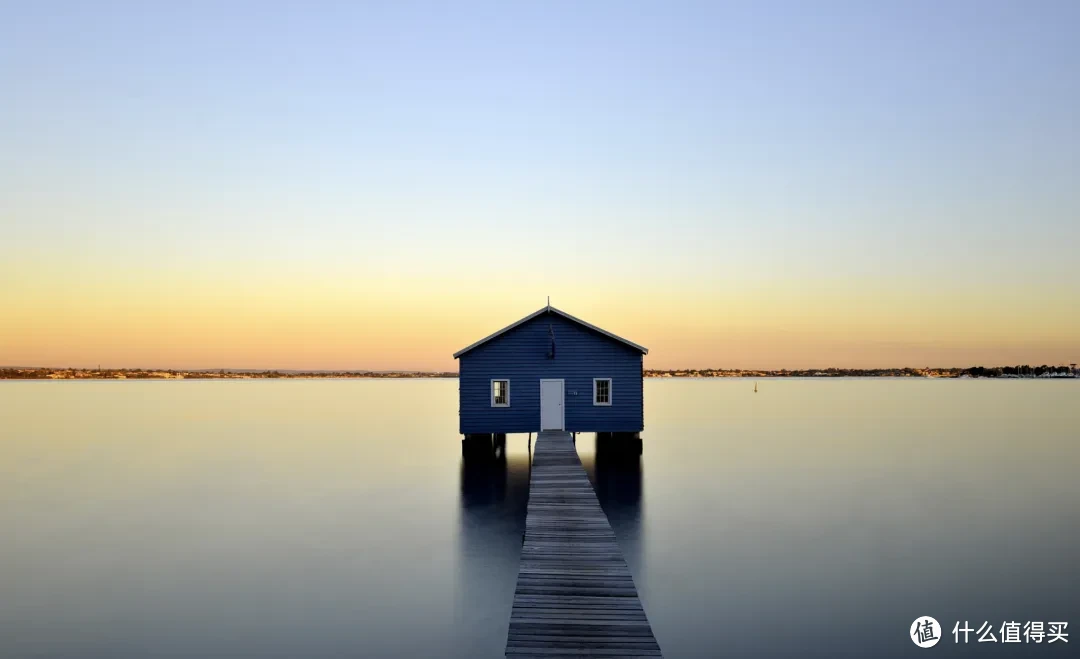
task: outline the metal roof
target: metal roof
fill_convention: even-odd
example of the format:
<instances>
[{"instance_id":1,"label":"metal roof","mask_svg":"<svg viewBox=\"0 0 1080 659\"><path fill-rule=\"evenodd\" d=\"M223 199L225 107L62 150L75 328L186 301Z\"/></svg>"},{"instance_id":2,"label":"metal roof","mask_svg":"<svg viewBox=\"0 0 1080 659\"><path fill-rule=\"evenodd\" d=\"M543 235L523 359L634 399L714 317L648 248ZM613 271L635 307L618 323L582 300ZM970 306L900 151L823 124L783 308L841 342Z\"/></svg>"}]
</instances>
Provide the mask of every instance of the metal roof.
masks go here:
<instances>
[{"instance_id":1,"label":"metal roof","mask_svg":"<svg viewBox=\"0 0 1080 659\"><path fill-rule=\"evenodd\" d=\"M452 356L456 359L476 348L501 335L545 313L554 313L614 340L634 348L644 354L648 354L648 349L644 347L573 316L549 305L476 342L457 352Z\"/></svg>"}]
</instances>

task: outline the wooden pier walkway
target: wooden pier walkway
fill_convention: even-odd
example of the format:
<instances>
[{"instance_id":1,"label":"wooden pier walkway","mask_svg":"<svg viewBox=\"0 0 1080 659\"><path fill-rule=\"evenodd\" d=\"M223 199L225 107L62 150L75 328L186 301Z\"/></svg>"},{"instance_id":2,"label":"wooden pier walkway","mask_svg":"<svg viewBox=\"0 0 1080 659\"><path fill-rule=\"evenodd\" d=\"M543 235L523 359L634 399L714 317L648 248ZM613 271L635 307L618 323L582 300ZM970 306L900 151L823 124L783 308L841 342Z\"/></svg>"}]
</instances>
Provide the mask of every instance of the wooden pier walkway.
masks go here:
<instances>
[{"instance_id":1,"label":"wooden pier walkway","mask_svg":"<svg viewBox=\"0 0 1080 659\"><path fill-rule=\"evenodd\" d=\"M545 431L538 434L533 453L525 535L506 648L506 657L660 657L661 653L643 609L630 572L617 543L616 538L582 466L569 432Z\"/></svg>"}]
</instances>

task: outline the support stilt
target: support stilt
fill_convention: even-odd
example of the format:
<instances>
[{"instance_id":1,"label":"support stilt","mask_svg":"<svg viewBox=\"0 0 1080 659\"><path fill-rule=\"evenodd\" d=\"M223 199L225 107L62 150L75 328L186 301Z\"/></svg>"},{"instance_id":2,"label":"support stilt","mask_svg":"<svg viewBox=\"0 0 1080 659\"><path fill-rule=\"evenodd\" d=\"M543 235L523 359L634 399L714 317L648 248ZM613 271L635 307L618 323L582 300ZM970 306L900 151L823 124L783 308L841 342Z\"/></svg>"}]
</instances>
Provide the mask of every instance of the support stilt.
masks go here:
<instances>
[{"instance_id":1,"label":"support stilt","mask_svg":"<svg viewBox=\"0 0 1080 659\"><path fill-rule=\"evenodd\" d=\"M493 436L488 433L480 433L476 434L466 434L462 442L462 455L469 458L490 457L494 454L494 447Z\"/></svg>"}]
</instances>

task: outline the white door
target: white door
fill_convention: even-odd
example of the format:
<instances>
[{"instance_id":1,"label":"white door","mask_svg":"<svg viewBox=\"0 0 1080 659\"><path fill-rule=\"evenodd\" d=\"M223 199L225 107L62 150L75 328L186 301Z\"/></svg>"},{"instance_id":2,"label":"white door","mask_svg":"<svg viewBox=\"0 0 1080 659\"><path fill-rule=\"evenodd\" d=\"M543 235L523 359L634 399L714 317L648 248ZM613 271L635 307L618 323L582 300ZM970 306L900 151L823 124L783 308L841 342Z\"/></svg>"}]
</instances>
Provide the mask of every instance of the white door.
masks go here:
<instances>
[{"instance_id":1,"label":"white door","mask_svg":"<svg viewBox=\"0 0 1080 659\"><path fill-rule=\"evenodd\" d=\"M554 380L544 379L540 381L541 394L540 398L541 416L541 430L564 430L564 387L563 380Z\"/></svg>"}]
</instances>

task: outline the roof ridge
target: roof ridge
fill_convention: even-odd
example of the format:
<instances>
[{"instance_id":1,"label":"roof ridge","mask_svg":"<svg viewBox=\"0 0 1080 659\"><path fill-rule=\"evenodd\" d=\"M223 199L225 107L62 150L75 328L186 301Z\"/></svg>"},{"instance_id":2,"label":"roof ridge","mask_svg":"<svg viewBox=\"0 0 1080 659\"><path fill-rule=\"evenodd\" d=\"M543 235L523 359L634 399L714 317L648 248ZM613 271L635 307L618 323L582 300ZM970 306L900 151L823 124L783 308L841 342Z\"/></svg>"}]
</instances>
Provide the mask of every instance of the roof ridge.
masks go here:
<instances>
[{"instance_id":1,"label":"roof ridge","mask_svg":"<svg viewBox=\"0 0 1080 659\"><path fill-rule=\"evenodd\" d=\"M585 321L548 304L540 309L464 348L453 355L455 359L513 329L545 313L556 313L571 321L593 330L609 338L616 340L637 350L644 354L648 354L648 349L642 346Z\"/></svg>"}]
</instances>

